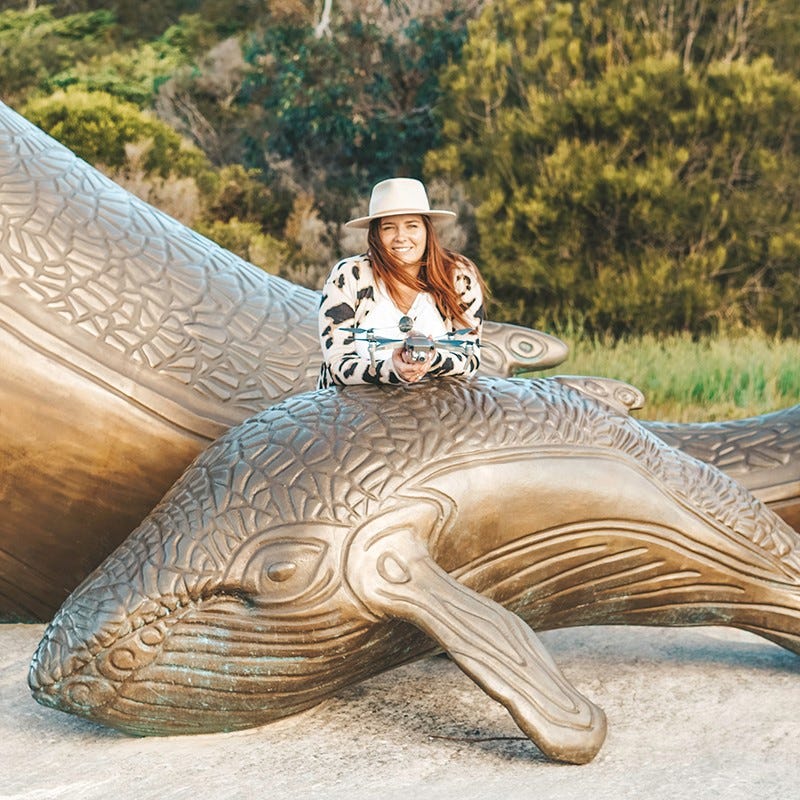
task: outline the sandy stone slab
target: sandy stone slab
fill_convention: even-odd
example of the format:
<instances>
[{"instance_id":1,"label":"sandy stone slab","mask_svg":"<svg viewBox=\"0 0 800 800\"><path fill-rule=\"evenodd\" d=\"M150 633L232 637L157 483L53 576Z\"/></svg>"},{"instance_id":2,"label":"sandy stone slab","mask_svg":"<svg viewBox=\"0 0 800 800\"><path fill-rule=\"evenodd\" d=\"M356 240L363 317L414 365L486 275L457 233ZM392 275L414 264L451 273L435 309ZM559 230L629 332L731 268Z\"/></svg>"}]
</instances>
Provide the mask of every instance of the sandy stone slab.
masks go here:
<instances>
[{"instance_id":1,"label":"sandy stone slab","mask_svg":"<svg viewBox=\"0 0 800 800\"><path fill-rule=\"evenodd\" d=\"M488 800L525 798L610 800L696 798L788 798L797 796L800 772L800 658L754 636L724 629L582 628L544 633L542 638L568 677L608 713L610 734L597 759L587 766L567 766L548 762L519 731L503 708L484 694L446 658L432 658L391 671L343 692L318 708L290 720L243 732L183 737L136 739L43 707L33 702L26 685L27 665L43 631L42 625L0 625L0 800L107 800L169 800L231 798L307 799L327 797L354 800Z\"/></svg>"}]
</instances>

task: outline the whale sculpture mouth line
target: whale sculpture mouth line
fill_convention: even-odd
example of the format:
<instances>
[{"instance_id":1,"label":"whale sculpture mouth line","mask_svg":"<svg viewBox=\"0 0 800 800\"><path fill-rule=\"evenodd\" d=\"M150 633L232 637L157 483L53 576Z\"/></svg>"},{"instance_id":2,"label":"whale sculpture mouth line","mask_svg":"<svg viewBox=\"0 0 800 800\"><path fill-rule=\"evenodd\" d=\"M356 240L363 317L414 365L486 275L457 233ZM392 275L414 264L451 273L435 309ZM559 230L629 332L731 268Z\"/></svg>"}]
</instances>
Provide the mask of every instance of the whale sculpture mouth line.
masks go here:
<instances>
[{"instance_id":1,"label":"whale sculpture mouth line","mask_svg":"<svg viewBox=\"0 0 800 800\"><path fill-rule=\"evenodd\" d=\"M71 649L68 664L68 669L52 680L53 684L76 676L102 653L112 648L125 637L132 636L159 623L170 625L177 623L182 615L200 606L203 602L231 599L251 608L255 605L252 598L245 591L233 588L217 590L191 598L176 599L172 602L165 602L165 596L156 601L148 597L137 608L147 607L147 613L139 615L135 609L120 622L95 632L91 638L83 641L83 653ZM40 652L50 641L66 646L59 637L52 637L51 631L58 632L58 616L53 621L39 647ZM38 684L34 691L46 688L49 684ZM154 603L159 603L157 608L152 607Z\"/></svg>"},{"instance_id":2,"label":"whale sculpture mouth line","mask_svg":"<svg viewBox=\"0 0 800 800\"><path fill-rule=\"evenodd\" d=\"M113 687L116 694L121 693L129 682L137 680L136 675L146 664L137 659L137 642L126 642L125 640L151 628L152 623L121 634L110 640L90 656L85 656L79 660L73 656L67 669L49 679L33 667L28 677L32 694L49 706L58 707L57 694L71 684L87 683L91 681L102 681ZM239 597L231 592L207 596L197 603L189 603L154 621L161 623L161 640L147 645L148 658L157 658L157 653L169 640L172 630L183 623L186 616L196 612L202 617L204 606L229 599L239 602ZM357 639L368 629L370 619L346 623L318 637L319 643L329 641L343 648L347 641ZM257 631L269 622L269 618L244 614L236 616L229 606L227 622L231 630ZM259 654L260 661L271 660L284 664L294 662L309 665L315 660L309 656L287 652L276 655ZM97 658L111 658L111 666L114 677L107 677L108 667L99 667L102 677L92 674L98 669ZM103 703L93 702L84 715L94 714L105 706L113 703L113 699ZM317 668L322 678L331 668L323 663ZM306 665L303 672L306 677L313 675L315 671ZM171 684L174 688L181 682L177 674ZM170 705L175 707L175 697L170 695ZM215 675L217 670L208 668L208 675ZM194 670L200 675L204 670L195 666ZM193 688L190 678L185 687ZM134 698L126 697L126 702L134 702ZM142 705L153 705L149 702L142 701ZM147 685L155 685L152 680Z\"/></svg>"}]
</instances>

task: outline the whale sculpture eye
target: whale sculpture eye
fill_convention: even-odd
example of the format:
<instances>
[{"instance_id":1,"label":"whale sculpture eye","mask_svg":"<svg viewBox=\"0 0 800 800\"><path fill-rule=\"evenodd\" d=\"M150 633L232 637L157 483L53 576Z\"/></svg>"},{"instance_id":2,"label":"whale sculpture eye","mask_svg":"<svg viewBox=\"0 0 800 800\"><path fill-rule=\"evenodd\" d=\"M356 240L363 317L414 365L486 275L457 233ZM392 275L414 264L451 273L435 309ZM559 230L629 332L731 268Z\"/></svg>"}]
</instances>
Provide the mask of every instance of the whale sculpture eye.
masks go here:
<instances>
[{"instance_id":1,"label":"whale sculpture eye","mask_svg":"<svg viewBox=\"0 0 800 800\"><path fill-rule=\"evenodd\" d=\"M269 578L274 582L284 582L293 576L297 569L297 564L289 561L280 561L269 566L266 571Z\"/></svg>"},{"instance_id":2,"label":"whale sculpture eye","mask_svg":"<svg viewBox=\"0 0 800 800\"><path fill-rule=\"evenodd\" d=\"M334 572L330 564L328 544L323 540L311 537L283 538L278 539L256 535L244 543L235 555L226 574L225 583L236 583L256 605L312 602L312 598L331 584Z\"/></svg>"}]
</instances>

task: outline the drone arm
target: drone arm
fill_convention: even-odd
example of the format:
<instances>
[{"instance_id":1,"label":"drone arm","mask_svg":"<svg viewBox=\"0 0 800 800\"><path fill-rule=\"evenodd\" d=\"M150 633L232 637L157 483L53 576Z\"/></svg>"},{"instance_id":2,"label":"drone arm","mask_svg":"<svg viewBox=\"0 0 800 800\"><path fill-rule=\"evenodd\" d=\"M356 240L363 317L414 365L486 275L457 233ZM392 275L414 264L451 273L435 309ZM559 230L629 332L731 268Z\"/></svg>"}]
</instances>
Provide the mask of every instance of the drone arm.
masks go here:
<instances>
[{"instance_id":1,"label":"drone arm","mask_svg":"<svg viewBox=\"0 0 800 800\"><path fill-rule=\"evenodd\" d=\"M472 374L478 369L480 362L480 346L479 333L462 336L463 343L458 346L443 345L437 348L435 357L432 362L429 374L436 377L457 376L467 376ZM480 322L477 329L480 330Z\"/></svg>"}]
</instances>

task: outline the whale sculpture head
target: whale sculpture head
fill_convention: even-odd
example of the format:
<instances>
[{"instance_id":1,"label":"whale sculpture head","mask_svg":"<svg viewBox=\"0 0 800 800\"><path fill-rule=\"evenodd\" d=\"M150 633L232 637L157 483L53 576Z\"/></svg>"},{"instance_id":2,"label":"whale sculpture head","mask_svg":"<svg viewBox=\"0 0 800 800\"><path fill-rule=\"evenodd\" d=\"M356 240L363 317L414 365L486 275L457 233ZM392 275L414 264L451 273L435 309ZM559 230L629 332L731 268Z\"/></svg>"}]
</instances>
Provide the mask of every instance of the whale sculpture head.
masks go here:
<instances>
[{"instance_id":1,"label":"whale sculpture head","mask_svg":"<svg viewBox=\"0 0 800 800\"><path fill-rule=\"evenodd\" d=\"M736 624L800 651L800 561L796 534L762 504L717 470L665 445L621 411L555 380L535 381L476 379L404 387L350 387L296 396L234 427L197 458L140 527L73 593L50 624L31 664L29 682L38 701L140 735L239 729L293 714L370 675L441 648L490 695L504 704L525 733L553 758L583 763L593 757L605 738L604 714L565 680L530 628L596 623Z\"/></svg>"}]
</instances>

